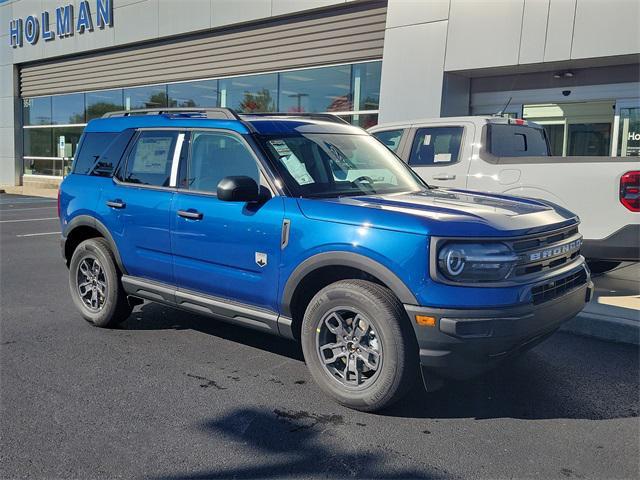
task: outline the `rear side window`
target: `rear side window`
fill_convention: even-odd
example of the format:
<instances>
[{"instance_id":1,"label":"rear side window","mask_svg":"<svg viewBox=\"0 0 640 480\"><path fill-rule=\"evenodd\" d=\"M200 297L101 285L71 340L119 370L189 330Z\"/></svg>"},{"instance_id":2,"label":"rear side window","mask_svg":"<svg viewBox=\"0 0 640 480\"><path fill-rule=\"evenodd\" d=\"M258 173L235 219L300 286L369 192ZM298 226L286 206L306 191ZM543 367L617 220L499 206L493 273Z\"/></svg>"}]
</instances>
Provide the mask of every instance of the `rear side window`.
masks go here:
<instances>
[{"instance_id":1,"label":"rear side window","mask_svg":"<svg viewBox=\"0 0 640 480\"><path fill-rule=\"evenodd\" d=\"M173 155L178 133L170 131L143 131L137 138L127 157L127 162L121 179L125 182L143 185L166 187L170 186L170 178Z\"/></svg>"},{"instance_id":2,"label":"rear side window","mask_svg":"<svg viewBox=\"0 0 640 480\"><path fill-rule=\"evenodd\" d=\"M104 153L107 148L119 133L113 132L88 132L83 135L75 160L73 168L73 173L78 174L85 175L89 174L101 155Z\"/></svg>"},{"instance_id":3,"label":"rear side window","mask_svg":"<svg viewBox=\"0 0 640 480\"><path fill-rule=\"evenodd\" d=\"M439 127L419 128L416 132L409 160L409 165L414 166L437 166L455 163L459 160L460 149L464 127L460 126L452 126L450 127Z\"/></svg>"},{"instance_id":4,"label":"rear side window","mask_svg":"<svg viewBox=\"0 0 640 480\"><path fill-rule=\"evenodd\" d=\"M371 133L375 137L391 150L394 152L397 152L404 130L402 129L398 129L394 130L382 131Z\"/></svg>"},{"instance_id":5,"label":"rear side window","mask_svg":"<svg viewBox=\"0 0 640 480\"><path fill-rule=\"evenodd\" d=\"M549 156L549 149L544 131L540 128L507 124L488 124L488 147L491 154L500 157L544 156Z\"/></svg>"}]
</instances>

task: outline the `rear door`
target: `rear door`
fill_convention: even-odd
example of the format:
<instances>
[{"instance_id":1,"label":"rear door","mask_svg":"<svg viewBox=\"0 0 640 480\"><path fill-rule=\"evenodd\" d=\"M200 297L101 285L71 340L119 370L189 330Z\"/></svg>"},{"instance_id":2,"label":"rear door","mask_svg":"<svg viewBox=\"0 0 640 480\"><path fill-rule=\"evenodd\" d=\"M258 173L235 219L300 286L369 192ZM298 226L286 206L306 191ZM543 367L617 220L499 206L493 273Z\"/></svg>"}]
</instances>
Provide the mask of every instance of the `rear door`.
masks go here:
<instances>
[{"instance_id":1,"label":"rear door","mask_svg":"<svg viewBox=\"0 0 640 480\"><path fill-rule=\"evenodd\" d=\"M133 139L118 170L111 183L102 189L99 205L101 217L114 238L124 265L128 274L172 285L174 281L172 264L170 231L171 215L171 208L175 187L175 175L172 183L172 166L174 158L179 156L184 133L173 130L140 130Z\"/></svg>"},{"instance_id":2,"label":"rear door","mask_svg":"<svg viewBox=\"0 0 640 480\"><path fill-rule=\"evenodd\" d=\"M472 151L472 146L469 140L474 138L475 128L472 122L461 122L454 124L445 124L421 127L417 126L413 129L410 139L405 148L405 155L408 160L408 164L429 184L449 188L467 188L467 178Z\"/></svg>"},{"instance_id":3,"label":"rear door","mask_svg":"<svg viewBox=\"0 0 640 480\"><path fill-rule=\"evenodd\" d=\"M276 195L261 205L223 201L217 199L217 184L226 176L249 176L265 189L269 189L256 158L246 141L236 133L220 130L191 131L188 158L181 163L179 186L171 213L174 268L178 291L194 292L277 311L277 293L284 208L282 198Z\"/></svg>"}]
</instances>

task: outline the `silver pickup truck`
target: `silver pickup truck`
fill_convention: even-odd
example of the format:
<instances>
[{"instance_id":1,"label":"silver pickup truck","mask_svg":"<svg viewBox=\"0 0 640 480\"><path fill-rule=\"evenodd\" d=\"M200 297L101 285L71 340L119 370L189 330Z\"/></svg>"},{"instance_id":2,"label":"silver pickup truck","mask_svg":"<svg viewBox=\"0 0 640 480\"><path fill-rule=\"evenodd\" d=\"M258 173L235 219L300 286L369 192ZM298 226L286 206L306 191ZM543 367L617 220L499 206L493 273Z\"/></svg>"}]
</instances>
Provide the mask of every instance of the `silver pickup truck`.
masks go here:
<instances>
[{"instance_id":1,"label":"silver pickup truck","mask_svg":"<svg viewBox=\"0 0 640 480\"><path fill-rule=\"evenodd\" d=\"M578 214L582 221L581 230L585 239L583 252L594 272L603 272L615 267L622 261L640 261L640 157L567 157L551 156L548 142L542 126L524 120L485 116L469 116L418 120L410 122L382 124L368 130L407 163L430 185L539 198L558 204Z\"/></svg>"}]
</instances>

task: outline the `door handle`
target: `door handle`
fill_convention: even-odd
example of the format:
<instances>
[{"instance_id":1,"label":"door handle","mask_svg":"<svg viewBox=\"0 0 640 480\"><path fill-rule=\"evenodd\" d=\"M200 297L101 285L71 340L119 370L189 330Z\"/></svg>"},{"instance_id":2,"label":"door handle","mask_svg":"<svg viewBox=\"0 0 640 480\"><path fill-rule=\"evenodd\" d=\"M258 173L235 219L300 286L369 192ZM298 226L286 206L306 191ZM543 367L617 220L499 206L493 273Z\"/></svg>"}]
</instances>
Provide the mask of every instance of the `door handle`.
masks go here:
<instances>
[{"instance_id":1,"label":"door handle","mask_svg":"<svg viewBox=\"0 0 640 480\"><path fill-rule=\"evenodd\" d=\"M178 216L188 219L193 220L202 220L203 216L203 214L197 211L191 210L178 210L177 212Z\"/></svg>"},{"instance_id":2,"label":"door handle","mask_svg":"<svg viewBox=\"0 0 640 480\"><path fill-rule=\"evenodd\" d=\"M433 174L432 179L437 180L454 180L456 179L456 175L452 174L437 174L439 175L434 175Z\"/></svg>"},{"instance_id":3,"label":"door handle","mask_svg":"<svg viewBox=\"0 0 640 480\"><path fill-rule=\"evenodd\" d=\"M115 200L108 200L106 203L107 206L113 208L117 209L121 209L126 207L126 204L119 199Z\"/></svg>"}]
</instances>

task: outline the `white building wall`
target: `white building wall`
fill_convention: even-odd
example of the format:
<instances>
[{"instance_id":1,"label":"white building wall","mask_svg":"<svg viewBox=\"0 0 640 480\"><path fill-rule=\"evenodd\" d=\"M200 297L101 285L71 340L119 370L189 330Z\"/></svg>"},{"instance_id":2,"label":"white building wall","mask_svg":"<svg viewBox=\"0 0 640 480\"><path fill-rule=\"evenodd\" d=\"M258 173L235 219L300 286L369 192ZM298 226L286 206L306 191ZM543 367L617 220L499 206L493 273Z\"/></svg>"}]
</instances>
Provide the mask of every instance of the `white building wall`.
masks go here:
<instances>
[{"instance_id":1,"label":"white building wall","mask_svg":"<svg viewBox=\"0 0 640 480\"><path fill-rule=\"evenodd\" d=\"M461 113L460 103L470 95L459 76L473 77L476 70L501 69L502 73L518 73L520 66L530 69L571 68L573 61L640 53L640 0L389 0L382 74L380 121L384 122L421 118L454 112ZM442 105L441 92L446 72L448 90L444 95L460 95L462 99L448 98Z\"/></svg>"}]
</instances>

